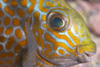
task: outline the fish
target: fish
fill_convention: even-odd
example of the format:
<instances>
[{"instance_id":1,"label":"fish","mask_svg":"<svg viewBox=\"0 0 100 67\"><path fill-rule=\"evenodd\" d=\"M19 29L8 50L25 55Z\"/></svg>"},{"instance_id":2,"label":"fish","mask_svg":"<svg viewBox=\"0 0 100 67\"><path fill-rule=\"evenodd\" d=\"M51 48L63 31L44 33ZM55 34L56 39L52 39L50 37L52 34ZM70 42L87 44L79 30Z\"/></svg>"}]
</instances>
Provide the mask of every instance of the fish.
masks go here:
<instances>
[{"instance_id":1,"label":"fish","mask_svg":"<svg viewBox=\"0 0 100 67\"><path fill-rule=\"evenodd\" d=\"M1 0L0 3L0 67L68 67L81 63L86 63L90 61L90 57L94 55L96 52L96 45L92 40L84 20L82 19L81 15L66 2L64 1L66 0Z\"/></svg>"}]
</instances>

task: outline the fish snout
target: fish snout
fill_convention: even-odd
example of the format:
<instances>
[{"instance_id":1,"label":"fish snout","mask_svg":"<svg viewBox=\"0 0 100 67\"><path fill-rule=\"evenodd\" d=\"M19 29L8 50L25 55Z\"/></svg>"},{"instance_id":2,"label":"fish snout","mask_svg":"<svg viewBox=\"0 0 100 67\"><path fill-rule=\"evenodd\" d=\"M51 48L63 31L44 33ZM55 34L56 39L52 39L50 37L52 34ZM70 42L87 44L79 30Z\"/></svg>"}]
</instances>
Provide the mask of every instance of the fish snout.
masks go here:
<instances>
[{"instance_id":1,"label":"fish snout","mask_svg":"<svg viewBox=\"0 0 100 67\"><path fill-rule=\"evenodd\" d=\"M77 47L76 51L78 55L78 61L82 63L90 62L91 61L91 57L96 53L96 44L94 42L90 42L92 43L85 45L81 45Z\"/></svg>"},{"instance_id":2,"label":"fish snout","mask_svg":"<svg viewBox=\"0 0 100 67\"><path fill-rule=\"evenodd\" d=\"M96 53L90 52L85 52L83 53L78 55L78 61L81 63L86 63L91 61L91 57Z\"/></svg>"}]
</instances>

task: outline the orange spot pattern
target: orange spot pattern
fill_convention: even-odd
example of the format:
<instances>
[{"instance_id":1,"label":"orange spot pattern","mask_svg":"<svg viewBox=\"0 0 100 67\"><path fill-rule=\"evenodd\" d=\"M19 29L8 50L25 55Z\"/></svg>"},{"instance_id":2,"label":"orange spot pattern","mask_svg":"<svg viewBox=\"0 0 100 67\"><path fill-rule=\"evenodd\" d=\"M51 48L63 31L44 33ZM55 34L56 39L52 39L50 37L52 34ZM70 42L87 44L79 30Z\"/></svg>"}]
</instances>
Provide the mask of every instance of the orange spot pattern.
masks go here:
<instances>
[{"instance_id":1,"label":"orange spot pattern","mask_svg":"<svg viewBox=\"0 0 100 67\"><path fill-rule=\"evenodd\" d=\"M0 51L4 50L3 49L3 46L1 44L0 46Z\"/></svg>"},{"instance_id":2,"label":"orange spot pattern","mask_svg":"<svg viewBox=\"0 0 100 67\"><path fill-rule=\"evenodd\" d=\"M21 41L18 43L18 45L23 46L27 45L27 41L25 40Z\"/></svg>"},{"instance_id":3,"label":"orange spot pattern","mask_svg":"<svg viewBox=\"0 0 100 67\"><path fill-rule=\"evenodd\" d=\"M50 9L47 8L45 8L44 9L43 4L45 0L39 0L39 9L44 12L46 12Z\"/></svg>"},{"instance_id":4,"label":"orange spot pattern","mask_svg":"<svg viewBox=\"0 0 100 67\"><path fill-rule=\"evenodd\" d=\"M65 55L65 51L61 49L59 49L58 52L63 55L64 53Z\"/></svg>"},{"instance_id":5,"label":"orange spot pattern","mask_svg":"<svg viewBox=\"0 0 100 67\"><path fill-rule=\"evenodd\" d=\"M17 9L19 10L17 11L19 16L22 18L25 16L25 12L21 9Z\"/></svg>"},{"instance_id":6,"label":"orange spot pattern","mask_svg":"<svg viewBox=\"0 0 100 67\"><path fill-rule=\"evenodd\" d=\"M36 3L36 0L30 0L31 4L32 3L30 7L28 9L28 13L31 14L33 10Z\"/></svg>"},{"instance_id":7,"label":"orange spot pattern","mask_svg":"<svg viewBox=\"0 0 100 67\"><path fill-rule=\"evenodd\" d=\"M15 55L11 52L7 52L9 53L2 53L0 54L0 58L11 57L13 57Z\"/></svg>"},{"instance_id":8,"label":"orange spot pattern","mask_svg":"<svg viewBox=\"0 0 100 67\"><path fill-rule=\"evenodd\" d=\"M4 20L4 24L7 25L11 22L10 21L9 17L5 17Z\"/></svg>"},{"instance_id":9,"label":"orange spot pattern","mask_svg":"<svg viewBox=\"0 0 100 67\"><path fill-rule=\"evenodd\" d=\"M42 15L42 21L46 21L46 15Z\"/></svg>"},{"instance_id":10,"label":"orange spot pattern","mask_svg":"<svg viewBox=\"0 0 100 67\"><path fill-rule=\"evenodd\" d=\"M39 12L35 12L33 15L35 22L34 21L34 26L33 27L37 29L33 29L33 32L36 38L36 40L38 44L39 45L43 48L41 49L44 49L44 44L42 38L42 36L40 35L42 35L44 31L41 29L36 27L38 26L39 27L40 26L39 17L40 16ZM38 32L38 36L35 35L35 32ZM41 39L41 40L40 41L40 39Z\"/></svg>"},{"instance_id":11,"label":"orange spot pattern","mask_svg":"<svg viewBox=\"0 0 100 67\"><path fill-rule=\"evenodd\" d=\"M6 35L10 35L13 31L14 30L10 27L6 29L5 33Z\"/></svg>"},{"instance_id":12,"label":"orange spot pattern","mask_svg":"<svg viewBox=\"0 0 100 67\"><path fill-rule=\"evenodd\" d=\"M26 22L29 24L31 24L30 19L30 17L26 19Z\"/></svg>"},{"instance_id":13,"label":"orange spot pattern","mask_svg":"<svg viewBox=\"0 0 100 67\"><path fill-rule=\"evenodd\" d=\"M0 9L2 6L0 2L0 4Z\"/></svg>"},{"instance_id":14,"label":"orange spot pattern","mask_svg":"<svg viewBox=\"0 0 100 67\"><path fill-rule=\"evenodd\" d=\"M7 50L11 49L12 46L15 40L14 37L10 37L8 40L8 41L6 45L6 49L9 49Z\"/></svg>"},{"instance_id":15,"label":"orange spot pattern","mask_svg":"<svg viewBox=\"0 0 100 67\"><path fill-rule=\"evenodd\" d=\"M4 62L5 61L0 61L0 64L3 64Z\"/></svg>"},{"instance_id":16,"label":"orange spot pattern","mask_svg":"<svg viewBox=\"0 0 100 67\"><path fill-rule=\"evenodd\" d=\"M20 5L22 6L26 6L27 4L27 0L21 0Z\"/></svg>"},{"instance_id":17,"label":"orange spot pattern","mask_svg":"<svg viewBox=\"0 0 100 67\"><path fill-rule=\"evenodd\" d=\"M61 39L63 39L67 41L72 47L76 47L75 46L71 41L66 35L59 35L58 32L52 32L53 30L51 28L47 28L49 29L47 30L51 32L57 37ZM47 27L45 24L42 26ZM73 36L75 35L71 36L74 38Z\"/></svg>"},{"instance_id":18,"label":"orange spot pattern","mask_svg":"<svg viewBox=\"0 0 100 67\"><path fill-rule=\"evenodd\" d=\"M3 11L0 11L0 17L4 16L3 15Z\"/></svg>"},{"instance_id":19,"label":"orange spot pattern","mask_svg":"<svg viewBox=\"0 0 100 67\"><path fill-rule=\"evenodd\" d=\"M5 10L6 12L12 16L14 16L14 14L15 14L13 10L12 10L7 6L6 5Z\"/></svg>"},{"instance_id":20,"label":"orange spot pattern","mask_svg":"<svg viewBox=\"0 0 100 67\"><path fill-rule=\"evenodd\" d=\"M67 49L65 50L72 54L75 55L75 51L77 50L73 50L69 48L69 47L64 44L66 43L58 42L47 33L44 35L44 36L46 40L51 42L53 44L54 48L52 48L56 51L59 46L65 49ZM47 56L51 58L56 57L60 58L59 57L59 55L55 53L48 56L47 51L49 52L47 49L44 54ZM60 50L60 52L59 50L60 54L64 54L64 51Z\"/></svg>"},{"instance_id":21,"label":"orange spot pattern","mask_svg":"<svg viewBox=\"0 0 100 67\"><path fill-rule=\"evenodd\" d=\"M51 7L55 7L55 4L48 1L46 3L47 6Z\"/></svg>"},{"instance_id":22,"label":"orange spot pattern","mask_svg":"<svg viewBox=\"0 0 100 67\"><path fill-rule=\"evenodd\" d=\"M25 21L30 22L30 17L32 14L35 19L34 26L34 27L39 26L40 26L39 17L40 16L39 12L35 12L33 15L32 13L34 9L35 3L36 5L36 0L29 0L31 4L29 6L28 3L30 3L26 1L28 0L2 0L2 2L0 2L0 8L2 8L1 10L0 11L0 58L1 58L6 61L1 61L0 59L0 67L6 66L4 67L10 67L6 65L6 63L11 64L15 63L17 65L19 62L20 64L21 54L22 50L27 48L24 48L22 47L27 45L26 35L26 31L25 24L23 23L27 22ZM45 7L43 7L43 4L45 0L39 0L39 9L43 12L47 12L49 9ZM33 30L34 34L36 32L42 32L38 34L40 35L38 36L40 37L34 36L37 38L35 39L39 41L39 39L39 38L43 38L40 36L42 35L44 31L42 29L38 28L39 29L35 29ZM42 46L42 48L46 47L49 48L48 51L45 52L46 55L47 53L52 51L51 47L50 47L48 43L45 47L42 39L41 41L41 45L40 42L37 43L41 46ZM47 6L54 7L55 5L56 4L52 3L47 2L47 4L46 2ZM42 15L42 21L45 21L46 19L46 15ZM43 67L45 67L39 63L36 63L39 65ZM2 5L4 2L4 6L2 7ZM11 58L15 58L13 59L9 59L9 57ZM44 62L47 64L50 64L46 62ZM13 67L13 65L9 66L12 67ZM54 54L55 56L57 55L55 54ZM50 4L52 5L49 5ZM1 44L2 43L4 44ZM8 52L5 52L6 51ZM14 61L16 62L13 62ZM1 65L2 64L4 65Z\"/></svg>"},{"instance_id":23,"label":"orange spot pattern","mask_svg":"<svg viewBox=\"0 0 100 67\"><path fill-rule=\"evenodd\" d=\"M0 67L11 67L15 66L20 63L21 56L21 52L25 49L27 48L22 48L27 45L26 35L26 31L25 24L24 26L25 21L30 22L30 15L32 14L34 7L36 3L36 1L34 0L29 0L31 4L29 4L31 5L27 7L27 4L30 3L26 1L28 0L1 0L0 3ZM2 61L3 60L5 61ZM14 61L16 62L13 62Z\"/></svg>"},{"instance_id":24,"label":"orange spot pattern","mask_svg":"<svg viewBox=\"0 0 100 67\"><path fill-rule=\"evenodd\" d=\"M5 1L5 3L9 1L7 0L3 0L4 3Z\"/></svg>"},{"instance_id":25,"label":"orange spot pattern","mask_svg":"<svg viewBox=\"0 0 100 67\"><path fill-rule=\"evenodd\" d=\"M21 47L21 46L17 44L17 46L15 46L14 51L16 53L18 53L20 51Z\"/></svg>"},{"instance_id":26,"label":"orange spot pattern","mask_svg":"<svg viewBox=\"0 0 100 67\"><path fill-rule=\"evenodd\" d=\"M20 29L16 29L15 32L15 34L18 39L22 38L23 34L22 36L22 33Z\"/></svg>"},{"instance_id":27,"label":"orange spot pattern","mask_svg":"<svg viewBox=\"0 0 100 67\"><path fill-rule=\"evenodd\" d=\"M4 28L2 27L0 27L0 34L3 32Z\"/></svg>"},{"instance_id":28,"label":"orange spot pattern","mask_svg":"<svg viewBox=\"0 0 100 67\"><path fill-rule=\"evenodd\" d=\"M19 26L20 24L20 20L16 18L14 18L13 21L13 25L15 26Z\"/></svg>"},{"instance_id":29,"label":"orange spot pattern","mask_svg":"<svg viewBox=\"0 0 100 67\"><path fill-rule=\"evenodd\" d=\"M20 53L19 55L17 55L15 62L17 64L18 64L21 57Z\"/></svg>"},{"instance_id":30,"label":"orange spot pattern","mask_svg":"<svg viewBox=\"0 0 100 67\"><path fill-rule=\"evenodd\" d=\"M17 2L15 0L11 0L11 3L10 1L11 6L15 6L13 7L17 6Z\"/></svg>"},{"instance_id":31,"label":"orange spot pattern","mask_svg":"<svg viewBox=\"0 0 100 67\"><path fill-rule=\"evenodd\" d=\"M13 62L11 60L7 60L7 63L10 64Z\"/></svg>"},{"instance_id":32,"label":"orange spot pattern","mask_svg":"<svg viewBox=\"0 0 100 67\"><path fill-rule=\"evenodd\" d=\"M0 19L0 26L2 24Z\"/></svg>"},{"instance_id":33,"label":"orange spot pattern","mask_svg":"<svg viewBox=\"0 0 100 67\"><path fill-rule=\"evenodd\" d=\"M0 36L0 42L5 42L6 38L4 36Z\"/></svg>"}]
</instances>

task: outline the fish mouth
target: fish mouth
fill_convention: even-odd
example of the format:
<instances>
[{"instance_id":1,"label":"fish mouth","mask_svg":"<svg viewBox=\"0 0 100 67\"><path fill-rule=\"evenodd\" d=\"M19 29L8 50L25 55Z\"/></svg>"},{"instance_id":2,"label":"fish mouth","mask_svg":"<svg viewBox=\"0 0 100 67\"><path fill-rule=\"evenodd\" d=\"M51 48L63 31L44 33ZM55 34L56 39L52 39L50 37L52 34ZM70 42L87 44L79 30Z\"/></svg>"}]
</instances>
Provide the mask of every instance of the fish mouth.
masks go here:
<instances>
[{"instance_id":1,"label":"fish mouth","mask_svg":"<svg viewBox=\"0 0 100 67\"><path fill-rule=\"evenodd\" d=\"M83 54L78 54L79 57L78 58L79 62L84 63L90 62L91 60L91 58L95 53L85 51Z\"/></svg>"},{"instance_id":2,"label":"fish mouth","mask_svg":"<svg viewBox=\"0 0 100 67\"><path fill-rule=\"evenodd\" d=\"M46 57L47 56L42 55L41 52L38 52L38 54L41 58L50 63L54 65L57 65L57 67L61 66L62 67L64 66L65 67L65 66L68 67L72 66L73 65L79 64L79 62L75 59L74 58L76 57L71 58L73 57L69 57L65 58L67 57L59 58L55 58L51 59Z\"/></svg>"}]
</instances>

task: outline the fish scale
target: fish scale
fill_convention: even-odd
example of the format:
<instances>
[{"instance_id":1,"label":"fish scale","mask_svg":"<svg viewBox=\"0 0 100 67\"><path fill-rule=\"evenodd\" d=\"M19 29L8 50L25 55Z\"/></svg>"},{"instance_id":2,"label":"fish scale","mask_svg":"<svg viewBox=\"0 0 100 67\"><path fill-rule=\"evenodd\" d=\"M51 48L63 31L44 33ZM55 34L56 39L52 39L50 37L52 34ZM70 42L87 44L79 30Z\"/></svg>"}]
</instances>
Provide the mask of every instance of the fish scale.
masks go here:
<instances>
[{"instance_id":1,"label":"fish scale","mask_svg":"<svg viewBox=\"0 0 100 67\"><path fill-rule=\"evenodd\" d=\"M84 54L94 54L96 51L96 46L94 42L92 41L87 28L81 16L67 3L63 0L0 0L0 67L67 67L80 63L88 62L87 58L89 57ZM53 19L55 18L57 17L56 22L58 21L58 25L57 26L52 20L56 21ZM59 26L60 23L61 20L64 23L61 25ZM58 19L60 19L60 21L57 20ZM55 24L53 25L52 25L53 23Z\"/></svg>"}]
</instances>

